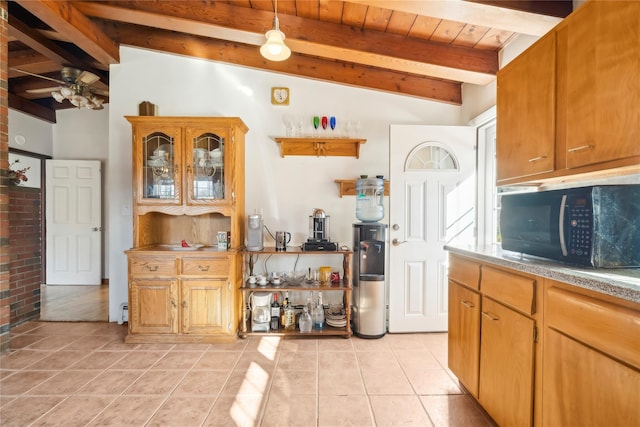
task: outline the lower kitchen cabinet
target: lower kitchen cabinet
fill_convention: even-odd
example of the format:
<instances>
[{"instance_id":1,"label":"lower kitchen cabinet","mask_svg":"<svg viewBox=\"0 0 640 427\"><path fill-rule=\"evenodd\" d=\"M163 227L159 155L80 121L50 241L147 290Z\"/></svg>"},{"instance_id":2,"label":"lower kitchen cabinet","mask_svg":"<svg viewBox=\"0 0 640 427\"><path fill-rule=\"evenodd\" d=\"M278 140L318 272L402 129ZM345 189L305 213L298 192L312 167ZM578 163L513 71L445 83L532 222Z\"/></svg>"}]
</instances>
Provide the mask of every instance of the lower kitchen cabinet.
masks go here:
<instances>
[{"instance_id":1,"label":"lower kitchen cabinet","mask_svg":"<svg viewBox=\"0 0 640 427\"><path fill-rule=\"evenodd\" d=\"M620 305L613 301L605 301L595 296L569 290L562 283L549 281L546 291L545 307L543 395L543 426L621 426L638 425L640 418L640 408L638 397L640 390L640 311L626 304Z\"/></svg>"},{"instance_id":2,"label":"lower kitchen cabinet","mask_svg":"<svg viewBox=\"0 0 640 427\"><path fill-rule=\"evenodd\" d=\"M492 418L501 426L534 426L534 397L536 380L535 371L540 348L536 342L536 325L538 321L536 280L531 276L525 276L451 254L449 258L449 314L448 355L449 367L459 380L478 401Z\"/></svg>"},{"instance_id":3,"label":"lower kitchen cabinet","mask_svg":"<svg viewBox=\"0 0 640 427\"><path fill-rule=\"evenodd\" d=\"M479 259L449 252L449 367L499 426L572 427L624 427L638 424L640 417L638 394L640 387L640 304L570 284L530 274ZM473 313L479 304L481 315Z\"/></svg>"},{"instance_id":4,"label":"lower kitchen cabinet","mask_svg":"<svg viewBox=\"0 0 640 427\"><path fill-rule=\"evenodd\" d=\"M534 333L535 321L487 297L482 297L482 307L479 394L479 402L500 426L530 426L532 422L534 357Z\"/></svg>"},{"instance_id":5,"label":"lower kitchen cabinet","mask_svg":"<svg viewBox=\"0 0 640 427\"><path fill-rule=\"evenodd\" d=\"M187 334L222 334L226 333L231 318L230 313L231 308L227 302L229 299L228 295L230 291L227 281L223 279L183 279L181 284L182 292L182 299L181 305L182 315L182 333Z\"/></svg>"},{"instance_id":6,"label":"lower kitchen cabinet","mask_svg":"<svg viewBox=\"0 0 640 427\"><path fill-rule=\"evenodd\" d=\"M449 279L448 348L448 365L468 391L477 399L478 395L480 336L480 297L479 293L469 289Z\"/></svg>"},{"instance_id":7,"label":"lower kitchen cabinet","mask_svg":"<svg viewBox=\"0 0 640 427\"><path fill-rule=\"evenodd\" d=\"M129 266L129 333L124 341L130 343L138 343L225 342L235 340L237 332L237 293L232 285L237 253L232 251L219 252L215 250L178 253L159 250L142 249L127 251Z\"/></svg>"},{"instance_id":8,"label":"lower kitchen cabinet","mask_svg":"<svg viewBox=\"0 0 640 427\"><path fill-rule=\"evenodd\" d=\"M176 280L139 278L131 280L129 288L129 326L131 334L175 334L178 330L178 314L177 305L178 295L177 291L178 285Z\"/></svg>"}]
</instances>

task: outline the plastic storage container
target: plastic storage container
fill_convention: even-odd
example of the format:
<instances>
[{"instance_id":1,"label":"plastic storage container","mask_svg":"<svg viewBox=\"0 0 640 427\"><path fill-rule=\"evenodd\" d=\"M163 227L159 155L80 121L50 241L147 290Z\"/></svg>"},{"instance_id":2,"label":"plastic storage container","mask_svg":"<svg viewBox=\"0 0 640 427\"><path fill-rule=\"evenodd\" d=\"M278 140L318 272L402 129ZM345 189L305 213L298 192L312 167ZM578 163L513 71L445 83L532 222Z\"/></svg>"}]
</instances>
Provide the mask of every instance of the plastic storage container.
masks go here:
<instances>
[{"instance_id":1,"label":"plastic storage container","mask_svg":"<svg viewBox=\"0 0 640 427\"><path fill-rule=\"evenodd\" d=\"M383 203L384 193L384 180L379 178L361 178L356 181L356 218L363 222L375 222L384 218L384 207Z\"/></svg>"}]
</instances>

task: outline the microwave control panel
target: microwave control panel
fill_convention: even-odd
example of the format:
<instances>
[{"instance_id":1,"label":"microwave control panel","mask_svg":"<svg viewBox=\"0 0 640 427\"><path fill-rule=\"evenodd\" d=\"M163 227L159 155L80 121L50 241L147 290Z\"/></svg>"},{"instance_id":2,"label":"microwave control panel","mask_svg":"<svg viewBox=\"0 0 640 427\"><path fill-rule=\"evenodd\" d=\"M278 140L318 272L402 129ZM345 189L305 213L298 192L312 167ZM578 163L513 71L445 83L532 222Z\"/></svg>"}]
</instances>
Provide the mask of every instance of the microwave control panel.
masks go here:
<instances>
[{"instance_id":1,"label":"microwave control panel","mask_svg":"<svg viewBox=\"0 0 640 427\"><path fill-rule=\"evenodd\" d=\"M591 200L587 197L575 197L569 197L568 203L569 207L569 235L568 246L569 256L584 258L590 258L592 246L592 229L593 220L592 215Z\"/></svg>"}]
</instances>

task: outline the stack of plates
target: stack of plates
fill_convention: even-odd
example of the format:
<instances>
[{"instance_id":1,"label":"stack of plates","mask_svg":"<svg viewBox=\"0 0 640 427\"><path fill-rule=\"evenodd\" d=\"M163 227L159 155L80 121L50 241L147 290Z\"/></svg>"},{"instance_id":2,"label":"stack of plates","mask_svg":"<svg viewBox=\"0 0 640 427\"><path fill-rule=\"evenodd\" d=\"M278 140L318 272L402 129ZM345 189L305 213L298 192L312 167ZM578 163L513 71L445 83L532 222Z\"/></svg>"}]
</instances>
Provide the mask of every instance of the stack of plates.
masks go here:
<instances>
[{"instance_id":1,"label":"stack of plates","mask_svg":"<svg viewBox=\"0 0 640 427\"><path fill-rule=\"evenodd\" d=\"M327 312L325 318L327 325L334 327L346 327L346 315L342 309L341 311L337 312Z\"/></svg>"}]
</instances>

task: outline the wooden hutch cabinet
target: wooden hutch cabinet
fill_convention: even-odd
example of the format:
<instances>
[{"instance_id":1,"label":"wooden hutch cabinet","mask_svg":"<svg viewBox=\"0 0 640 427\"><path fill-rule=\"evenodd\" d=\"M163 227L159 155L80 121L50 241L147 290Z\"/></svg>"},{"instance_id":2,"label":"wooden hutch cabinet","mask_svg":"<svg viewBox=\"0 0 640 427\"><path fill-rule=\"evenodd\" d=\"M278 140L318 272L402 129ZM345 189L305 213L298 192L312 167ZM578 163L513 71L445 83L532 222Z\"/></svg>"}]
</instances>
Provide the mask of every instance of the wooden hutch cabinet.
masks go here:
<instances>
[{"instance_id":1,"label":"wooden hutch cabinet","mask_svg":"<svg viewBox=\"0 0 640 427\"><path fill-rule=\"evenodd\" d=\"M126 252L128 259L129 333L125 342L215 342L236 339L240 312L241 252L244 241L244 138L248 128L239 118L211 117L186 117L130 116L126 119L132 124L133 148L133 248ZM218 247L218 237L220 233L228 237L227 247Z\"/></svg>"}]
</instances>

